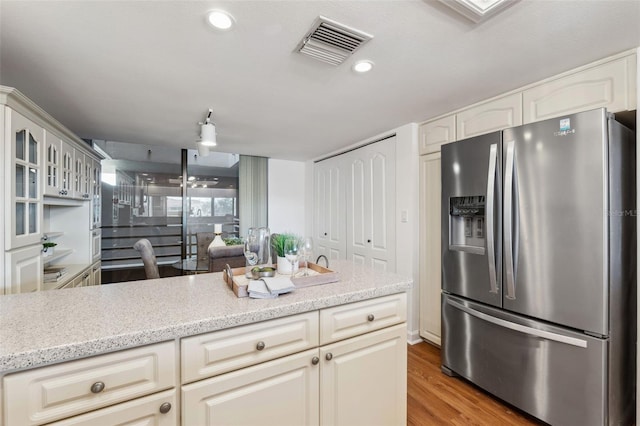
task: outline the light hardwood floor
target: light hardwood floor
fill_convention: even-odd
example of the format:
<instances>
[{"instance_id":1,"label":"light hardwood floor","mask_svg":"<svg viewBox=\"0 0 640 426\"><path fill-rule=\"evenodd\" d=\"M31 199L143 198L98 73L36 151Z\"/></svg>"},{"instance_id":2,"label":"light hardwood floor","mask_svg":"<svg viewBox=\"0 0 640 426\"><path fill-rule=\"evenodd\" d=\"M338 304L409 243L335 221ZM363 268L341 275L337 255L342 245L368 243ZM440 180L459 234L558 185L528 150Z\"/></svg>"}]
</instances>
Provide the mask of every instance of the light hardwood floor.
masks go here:
<instances>
[{"instance_id":1,"label":"light hardwood floor","mask_svg":"<svg viewBox=\"0 0 640 426\"><path fill-rule=\"evenodd\" d=\"M488 425L492 426L505 425L540 425L544 424L497 399L469 382L459 378L451 378L442 373L440 369L440 349L427 343L421 343L408 347L408 393L407 426L442 425Z\"/></svg>"}]
</instances>

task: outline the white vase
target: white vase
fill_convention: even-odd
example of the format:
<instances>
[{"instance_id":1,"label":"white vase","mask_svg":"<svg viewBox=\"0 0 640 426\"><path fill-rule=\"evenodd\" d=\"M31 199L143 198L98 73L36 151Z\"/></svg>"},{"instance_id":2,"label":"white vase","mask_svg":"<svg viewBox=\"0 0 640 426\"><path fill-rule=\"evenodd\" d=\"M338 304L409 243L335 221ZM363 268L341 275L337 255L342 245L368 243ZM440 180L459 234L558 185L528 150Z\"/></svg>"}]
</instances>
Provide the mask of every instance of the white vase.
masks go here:
<instances>
[{"instance_id":1,"label":"white vase","mask_svg":"<svg viewBox=\"0 0 640 426\"><path fill-rule=\"evenodd\" d=\"M292 266L290 261L289 261L284 257L277 256L277 273L282 274L289 274L289 276L292 272L291 267ZM294 263L294 273L298 271L299 267L299 262L297 261L295 262Z\"/></svg>"}]
</instances>

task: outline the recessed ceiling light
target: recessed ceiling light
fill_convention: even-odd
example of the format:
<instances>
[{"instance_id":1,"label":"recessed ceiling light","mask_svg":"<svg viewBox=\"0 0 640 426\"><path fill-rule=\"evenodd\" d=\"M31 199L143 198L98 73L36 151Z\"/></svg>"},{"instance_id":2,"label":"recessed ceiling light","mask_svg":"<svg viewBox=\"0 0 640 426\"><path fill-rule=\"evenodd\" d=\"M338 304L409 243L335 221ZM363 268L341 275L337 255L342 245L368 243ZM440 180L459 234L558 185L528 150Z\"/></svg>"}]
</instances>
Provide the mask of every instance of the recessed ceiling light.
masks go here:
<instances>
[{"instance_id":1,"label":"recessed ceiling light","mask_svg":"<svg viewBox=\"0 0 640 426\"><path fill-rule=\"evenodd\" d=\"M208 22L215 28L221 30L226 30L230 29L233 25L234 21L232 16L226 12L221 10L212 10L208 15Z\"/></svg>"},{"instance_id":2,"label":"recessed ceiling light","mask_svg":"<svg viewBox=\"0 0 640 426\"><path fill-rule=\"evenodd\" d=\"M188 179L188 181L194 181L196 179L195 176L189 176Z\"/></svg>"},{"instance_id":3,"label":"recessed ceiling light","mask_svg":"<svg viewBox=\"0 0 640 426\"><path fill-rule=\"evenodd\" d=\"M353 70L358 73L365 73L369 71L373 68L373 62L372 62L368 60L363 60L356 62L353 66Z\"/></svg>"}]
</instances>

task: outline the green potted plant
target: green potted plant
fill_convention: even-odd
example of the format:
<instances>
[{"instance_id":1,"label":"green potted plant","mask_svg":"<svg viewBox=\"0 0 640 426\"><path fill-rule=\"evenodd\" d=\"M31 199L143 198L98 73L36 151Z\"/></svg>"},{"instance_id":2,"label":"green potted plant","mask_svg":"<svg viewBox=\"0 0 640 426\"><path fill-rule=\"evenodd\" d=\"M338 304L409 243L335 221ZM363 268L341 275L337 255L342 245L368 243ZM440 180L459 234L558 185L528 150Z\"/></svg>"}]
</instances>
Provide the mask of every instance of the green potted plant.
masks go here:
<instances>
[{"instance_id":1,"label":"green potted plant","mask_svg":"<svg viewBox=\"0 0 640 426\"><path fill-rule=\"evenodd\" d=\"M277 272L280 274L292 274L292 263L285 256L285 247L288 241L300 241L300 237L298 235L291 233L281 233L271 235L271 243L277 257ZM293 264L293 272L298 271L298 261L296 260Z\"/></svg>"},{"instance_id":2,"label":"green potted plant","mask_svg":"<svg viewBox=\"0 0 640 426\"><path fill-rule=\"evenodd\" d=\"M44 242L42 251L44 257L48 257L53 255L54 249L54 248L57 244L58 243L50 242Z\"/></svg>"}]
</instances>

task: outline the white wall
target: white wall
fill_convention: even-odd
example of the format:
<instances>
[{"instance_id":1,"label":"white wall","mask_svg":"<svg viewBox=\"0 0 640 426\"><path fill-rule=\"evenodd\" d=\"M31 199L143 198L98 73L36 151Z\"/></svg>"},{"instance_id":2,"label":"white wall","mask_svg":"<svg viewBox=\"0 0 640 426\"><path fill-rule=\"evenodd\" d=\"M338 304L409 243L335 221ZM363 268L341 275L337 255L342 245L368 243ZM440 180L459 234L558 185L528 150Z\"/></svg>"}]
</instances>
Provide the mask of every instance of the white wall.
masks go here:
<instances>
[{"instance_id":1,"label":"white wall","mask_svg":"<svg viewBox=\"0 0 640 426\"><path fill-rule=\"evenodd\" d=\"M305 184L307 180L307 171L304 162L269 159L268 164L268 225L271 233L292 232L306 237L306 211L307 197L305 193Z\"/></svg>"}]
</instances>

